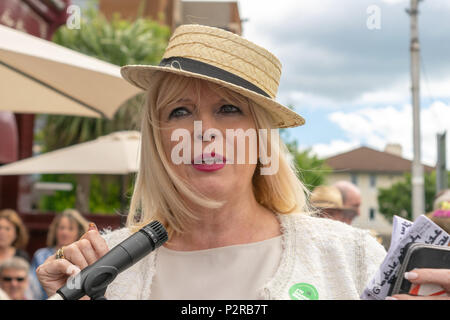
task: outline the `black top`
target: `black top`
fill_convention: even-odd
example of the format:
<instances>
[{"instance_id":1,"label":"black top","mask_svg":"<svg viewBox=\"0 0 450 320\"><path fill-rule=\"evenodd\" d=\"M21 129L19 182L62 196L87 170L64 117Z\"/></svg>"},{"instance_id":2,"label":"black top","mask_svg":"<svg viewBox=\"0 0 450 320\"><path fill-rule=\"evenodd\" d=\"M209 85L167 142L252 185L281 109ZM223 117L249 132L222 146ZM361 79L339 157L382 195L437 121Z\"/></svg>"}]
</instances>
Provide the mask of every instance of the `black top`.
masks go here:
<instances>
[{"instance_id":1,"label":"black top","mask_svg":"<svg viewBox=\"0 0 450 320\"><path fill-rule=\"evenodd\" d=\"M23 250L19 249L16 249L15 255L13 256L18 257L24 258L28 263L30 263L30 258L27 252Z\"/></svg>"}]
</instances>

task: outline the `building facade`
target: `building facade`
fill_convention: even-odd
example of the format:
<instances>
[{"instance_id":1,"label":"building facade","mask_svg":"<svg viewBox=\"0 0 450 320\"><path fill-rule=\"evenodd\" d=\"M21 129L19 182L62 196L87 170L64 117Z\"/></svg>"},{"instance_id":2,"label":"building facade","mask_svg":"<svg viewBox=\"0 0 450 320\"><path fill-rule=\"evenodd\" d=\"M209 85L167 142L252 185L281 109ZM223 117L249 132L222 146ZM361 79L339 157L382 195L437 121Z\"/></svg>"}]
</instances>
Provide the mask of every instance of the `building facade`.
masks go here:
<instances>
[{"instance_id":1,"label":"building facade","mask_svg":"<svg viewBox=\"0 0 450 320\"><path fill-rule=\"evenodd\" d=\"M181 24L198 24L222 28L242 36L242 25L237 1L192 1L170 0L99 0L99 9L109 20L116 12L120 13L121 17L132 20L137 18L141 15L152 19L170 27L172 31Z\"/></svg>"},{"instance_id":2,"label":"building facade","mask_svg":"<svg viewBox=\"0 0 450 320\"><path fill-rule=\"evenodd\" d=\"M395 183L403 180L404 174L411 171L412 161L402 157L401 146L391 144L386 147L385 151L381 152L367 147L361 147L326 159L325 163L333 169L333 173L328 176L327 180L327 184L332 184L340 180L345 180L354 183L361 190L361 199L360 216L354 219L353 226L365 229L371 229L376 231L384 238L389 238L392 231L392 227L389 221L379 212L378 201L378 192L379 188L389 188ZM435 169L428 166L424 166L425 172L430 172Z\"/></svg>"}]
</instances>

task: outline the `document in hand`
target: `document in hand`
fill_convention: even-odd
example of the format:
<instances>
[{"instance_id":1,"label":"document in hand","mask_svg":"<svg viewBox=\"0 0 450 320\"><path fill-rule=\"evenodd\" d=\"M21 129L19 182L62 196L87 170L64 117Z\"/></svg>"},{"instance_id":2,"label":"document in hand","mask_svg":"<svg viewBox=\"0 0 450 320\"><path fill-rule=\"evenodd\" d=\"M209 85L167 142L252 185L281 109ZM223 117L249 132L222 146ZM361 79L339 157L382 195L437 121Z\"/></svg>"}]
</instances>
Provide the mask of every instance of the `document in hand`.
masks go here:
<instances>
[{"instance_id":1,"label":"document in hand","mask_svg":"<svg viewBox=\"0 0 450 320\"><path fill-rule=\"evenodd\" d=\"M391 244L386 256L377 272L365 289L361 296L361 299L368 300L384 300L388 294L391 285L394 284L397 278L397 274L406 253L405 247L410 243L421 243L446 246L450 243L450 235L424 215L418 217L414 223L400 217L394 215L393 224L393 230L391 238Z\"/></svg>"}]
</instances>

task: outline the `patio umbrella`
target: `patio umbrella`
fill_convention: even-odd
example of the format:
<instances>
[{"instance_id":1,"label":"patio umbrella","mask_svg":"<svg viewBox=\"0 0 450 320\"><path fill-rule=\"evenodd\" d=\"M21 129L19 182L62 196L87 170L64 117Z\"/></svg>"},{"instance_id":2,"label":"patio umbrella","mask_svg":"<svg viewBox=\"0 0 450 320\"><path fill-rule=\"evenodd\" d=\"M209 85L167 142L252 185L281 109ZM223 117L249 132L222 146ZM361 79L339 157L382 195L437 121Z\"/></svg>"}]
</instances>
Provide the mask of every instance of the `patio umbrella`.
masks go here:
<instances>
[{"instance_id":1,"label":"patio umbrella","mask_svg":"<svg viewBox=\"0 0 450 320\"><path fill-rule=\"evenodd\" d=\"M81 187L83 181L89 181L89 174L97 174L120 175L121 179L120 188L121 206L121 210L124 211L125 207L124 191L126 187L128 173L138 172L139 157L140 132L134 131L123 131L112 133L108 135L100 137L94 140L63 148L11 163L6 165L0 166L0 175L18 175L41 174L77 174L79 179L79 184L77 188L77 199L81 201L80 205L87 213L87 206L88 192Z\"/></svg>"},{"instance_id":2,"label":"patio umbrella","mask_svg":"<svg viewBox=\"0 0 450 320\"><path fill-rule=\"evenodd\" d=\"M0 110L12 111L18 113L37 113L60 114L80 116L112 118L117 109L127 100L142 91L124 80L120 75L120 68L115 65L93 58L53 43L5 26L0 25Z\"/></svg>"},{"instance_id":3,"label":"patio umbrella","mask_svg":"<svg viewBox=\"0 0 450 320\"><path fill-rule=\"evenodd\" d=\"M138 131L119 131L98 138L94 140L63 148L11 163L0 167L0 175L17 175L40 174L111 174L124 175L138 171L140 134Z\"/></svg>"}]
</instances>

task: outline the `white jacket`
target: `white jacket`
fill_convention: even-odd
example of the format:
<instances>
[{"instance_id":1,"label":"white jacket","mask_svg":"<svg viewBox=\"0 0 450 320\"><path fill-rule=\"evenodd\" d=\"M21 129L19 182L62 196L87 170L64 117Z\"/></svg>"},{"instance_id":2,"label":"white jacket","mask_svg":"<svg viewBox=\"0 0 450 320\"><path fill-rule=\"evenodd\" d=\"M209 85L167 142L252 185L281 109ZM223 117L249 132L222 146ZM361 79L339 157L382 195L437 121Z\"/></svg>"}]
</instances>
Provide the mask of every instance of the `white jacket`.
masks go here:
<instances>
[{"instance_id":1,"label":"white jacket","mask_svg":"<svg viewBox=\"0 0 450 320\"><path fill-rule=\"evenodd\" d=\"M280 264L274 276L260 291L261 298L278 300L293 299L359 299L360 295L368 282L375 273L385 256L386 252L383 246L365 230L358 229L337 221L323 218L318 218L299 213L295 214L278 214L281 226L283 247ZM109 286L106 293L107 299L149 299L153 275L156 269L155 263L158 253L157 249L130 268L121 273ZM109 247L113 247L131 235L129 229L123 228L112 232L108 232L103 235Z\"/></svg>"}]
</instances>

